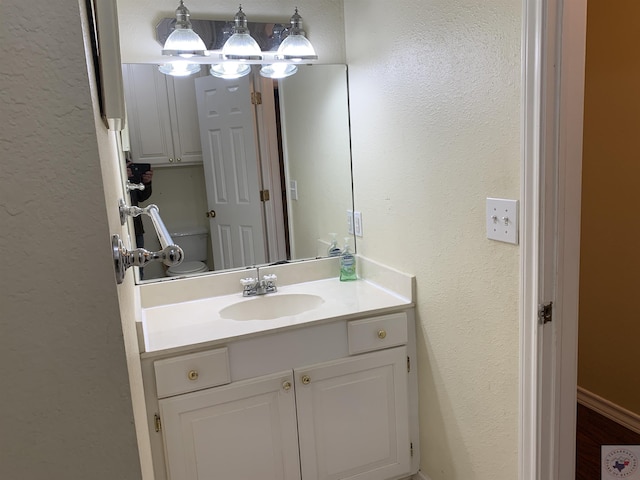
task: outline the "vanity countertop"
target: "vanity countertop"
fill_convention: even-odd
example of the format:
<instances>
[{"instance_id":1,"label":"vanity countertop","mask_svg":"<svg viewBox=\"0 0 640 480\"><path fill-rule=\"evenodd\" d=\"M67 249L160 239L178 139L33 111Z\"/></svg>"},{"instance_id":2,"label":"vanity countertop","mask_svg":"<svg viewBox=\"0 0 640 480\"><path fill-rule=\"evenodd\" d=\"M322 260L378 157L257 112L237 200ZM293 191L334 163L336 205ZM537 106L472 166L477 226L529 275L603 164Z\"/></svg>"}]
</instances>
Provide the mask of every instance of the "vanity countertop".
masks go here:
<instances>
[{"instance_id":1,"label":"vanity countertop","mask_svg":"<svg viewBox=\"0 0 640 480\"><path fill-rule=\"evenodd\" d=\"M372 282L362 279L349 282L342 282L336 277L280 286L278 292L262 297L243 297L241 293L217 296L170 304L152 306L142 309L141 324L145 353L158 352L193 345L207 343L212 345L235 339L296 328L311 323L355 317L368 313L374 314L383 313L388 310L412 306L411 292L406 296ZM222 318L219 312L225 308L238 302L257 301L265 297L297 294L320 296L323 301L320 305L310 310L293 315L263 320L232 320Z\"/></svg>"}]
</instances>

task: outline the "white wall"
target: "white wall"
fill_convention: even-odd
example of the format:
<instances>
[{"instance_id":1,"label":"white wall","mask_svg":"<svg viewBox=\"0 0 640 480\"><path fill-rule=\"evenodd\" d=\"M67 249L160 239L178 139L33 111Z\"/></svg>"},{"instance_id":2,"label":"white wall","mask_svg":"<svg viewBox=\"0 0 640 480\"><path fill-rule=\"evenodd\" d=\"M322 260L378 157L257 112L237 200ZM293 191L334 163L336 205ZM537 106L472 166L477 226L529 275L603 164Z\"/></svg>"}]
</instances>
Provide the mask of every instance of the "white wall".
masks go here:
<instances>
[{"instance_id":1,"label":"white wall","mask_svg":"<svg viewBox=\"0 0 640 480\"><path fill-rule=\"evenodd\" d=\"M423 470L434 480L512 480L517 477L518 377L518 247L486 240L484 223L485 197L519 198L519 147L521 2L514 0L446 0L391 2L380 0L345 0L347 59L349 66L355 196L355 207L363 213L365 237L357 243L359 253L417 276L421 451Z\"/></svg>"},{"instance_id":2,"label":"white wall","mask_svg":"<svg viewBox=\"0 0 640 480\"><path fill-rule=\"evenodd\" d=\"M110 249L110 236L99 159L99 150L113 152L113 139L94 118L77 0L44 3L34 0L6 0L0 18L0 90L2 127L0 134L3 155L0 179L0 250L3 254L0 282L0 410L0 479L137 479L140 473L118 301Z\"/></svg>"},{"instance_id":3,"label":"white wall","mask_svg":"<svg viewBox=\"0 0 640 480\"><path fill-rule=\"evenodd\" d=\"M296 74L281 81L280 92L283 139L283 148L288 168L287 178L297 182L298 199L289 201L290 210L291 240L294 249L293 258L309 258L317 256L326 256L330 238L329 233L335 233L340 247L344 244L343 238L347 236L346 211L352 208L348 102L346 69L345 65L324 65L301 68Z\"/></svg>"}]
</instances>

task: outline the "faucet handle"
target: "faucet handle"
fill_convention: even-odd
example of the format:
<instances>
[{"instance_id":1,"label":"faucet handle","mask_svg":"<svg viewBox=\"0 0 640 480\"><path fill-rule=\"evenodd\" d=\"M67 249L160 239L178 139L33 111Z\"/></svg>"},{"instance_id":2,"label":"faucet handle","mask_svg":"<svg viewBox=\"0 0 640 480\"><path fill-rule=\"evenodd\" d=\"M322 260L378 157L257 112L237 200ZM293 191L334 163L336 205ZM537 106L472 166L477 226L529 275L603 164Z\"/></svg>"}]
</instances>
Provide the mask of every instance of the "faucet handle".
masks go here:
<instances>
[{"instance_id":1,"label":"faucet handle","mask_svg":"<svg viewBox=\"0 0 640 480\"><path fill-rule=\"evenodd\" d=\"M254 285L256 283L256 279L251 277L246 277L248 278L242 278L240 281L241 285L244 287L246 287Z\"/></svg>"},{"instance_id":2,"label":"faucet handle","mask_svg":"<svg viewBox=\"0 0 640 480\"><path fill-rule=\"evenodd\" d=\"M263 276L263 279L268 282L274 282L277 280L277 276L274 274L267 274Z\"/></svg>"}]
</instances>

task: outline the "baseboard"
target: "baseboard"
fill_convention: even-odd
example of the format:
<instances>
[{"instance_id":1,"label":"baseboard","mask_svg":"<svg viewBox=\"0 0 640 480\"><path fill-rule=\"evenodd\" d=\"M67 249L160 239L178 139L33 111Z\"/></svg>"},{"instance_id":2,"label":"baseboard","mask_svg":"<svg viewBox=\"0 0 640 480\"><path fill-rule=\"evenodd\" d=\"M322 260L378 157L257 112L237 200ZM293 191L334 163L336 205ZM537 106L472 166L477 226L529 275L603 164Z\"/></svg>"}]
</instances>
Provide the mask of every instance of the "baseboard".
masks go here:
<instances>
[{"instance_id":1,"label":"baseboard","mask_svg":"<svg viewBox=\"0 0 640 480\"><path fill-rule=\"evenodd\" d=\"M636 433L640 434L640 415L625 409L579 386L577 387L577 399L580 404L602 415L607 418Z\"/></svg>"},{"instance_id":2,"label":"baseboard","mask_svg":"<svg viewBox=\"0 0 640 480\"><path fill-rule=\"evenodd\" d=\"M421 471L419 471L413 476L413 480L432 480L426 474Z\"/></svg>"}]
</instances>

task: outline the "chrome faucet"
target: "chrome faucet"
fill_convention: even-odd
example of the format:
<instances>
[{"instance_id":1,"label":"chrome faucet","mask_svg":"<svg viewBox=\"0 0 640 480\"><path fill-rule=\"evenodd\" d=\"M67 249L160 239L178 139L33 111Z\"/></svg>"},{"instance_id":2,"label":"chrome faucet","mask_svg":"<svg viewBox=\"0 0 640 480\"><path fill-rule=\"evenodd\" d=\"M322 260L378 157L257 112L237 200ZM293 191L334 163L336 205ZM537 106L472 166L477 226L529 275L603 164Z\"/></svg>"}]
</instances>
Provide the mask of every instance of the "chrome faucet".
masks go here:
<instances>
[{"instance_id":1,"label":"chrome faucet","mask_svg":"<svg viewBox=\"0 0 640 480\"><path fill-rule=\"evenodd\" d=\"M240 280L243 290L242 294L246 297L253 296L264 295L269 293L273 293L277 291L277 287L275 283L278 277L274 274L270 274L264 275L262 279L260 279L260 271L259 267L256 267L256 278L250 277L244 278Z\"/></svg>"}]
</instances>

